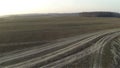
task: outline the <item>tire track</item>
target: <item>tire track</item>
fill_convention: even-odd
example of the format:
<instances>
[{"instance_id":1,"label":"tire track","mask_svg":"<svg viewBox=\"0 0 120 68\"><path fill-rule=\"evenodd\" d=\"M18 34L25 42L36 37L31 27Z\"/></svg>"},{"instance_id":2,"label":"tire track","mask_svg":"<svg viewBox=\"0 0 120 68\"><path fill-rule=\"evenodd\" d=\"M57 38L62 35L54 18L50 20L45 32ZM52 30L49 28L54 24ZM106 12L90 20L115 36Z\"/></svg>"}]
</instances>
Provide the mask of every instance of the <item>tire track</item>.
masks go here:
<instances>
[{"instance_id":1,"label":"tire track","mask_svg":"<svg viewBox=\"0 0 120 68\"><path fill-rule=\"evenodd\" d=\"M45 46L36 47L31 50L30 48L30 50L28 49L24 51L22 51L15 53L14 52L9 55L5 55L2 57L0 57L0 65L4 67L1 68L29 68L33 67L34 68L43 66L43 68L47 68L47 66L50 67L50 66L52 67L56 67L63 66L65 64L70 63L76 60L77 59L79 59L94 52L98 50L99 51L100 51L98 55L102 52L101 48L104 48L103 44L104 46L107 42L108 43L107 39L112 39L116 36L120 35L119 31L120 31L119 29L114 29L112 30L107 30L94 33L84 35L77 37L78 36L67 39L67 41L59 41L55 43L51 44L49 44ZM14 61L21 60L23 58L29 58L28 60L22 61L18 63L8 64L6 64ZM99 67L101 63L97 63L99 64L95 64L92 66L96 67L98 65ZM95 45L91 45L91 43L95 43L96 41L96 44ZM45 55L44 52L47 52ZM30 58L29 57L31 56L34 56ZM43 55L40 54L44 53L43 54ZM51 52L48 52L49 51ZM36 56L37 55L39 56Z\"/></svg>"},{"instance_id":2,"label":"tire track","mask_svg":"<svg viewBox=\"0 0 120 68\"><path fill-rule=\"evenodd\" d=\"M50 44L38 47L36 48L35 46L35 49L30 50L32 49L28 50L24 49L27 51L23 51L19 53L16 52L15 54L2 57L1 59L0 57L0 64L4 63L5 62L6 62L17 59L28 56L41 52L43 52L43 51L57 47L59 47L60 45L60 47L71 43L72 41L72 43L85 38L89 36L93 35L95 34L91 34L87 35L83 36L85 35L80 36L80 38L78 39L75 38L74 40L72 37L72 40L61 42L60 43L58 42L54 44L50 45ZM49 45L49 46L48 47L48 45Z\"/></svg>"},{"instance_id":3,"label":"tire track","mask_svg":"<svg viewBox=\"0 0 120 68\"><path fill-rule=\"evenodd\" d=\"M35 58L21 63L16 64L9 66L13 68L13 67L20 66L22 68L27 68L35 66L37 64L41 64L42 66L43 62L45 65L47 61L47 64L49 60L50 61L54 61L52 60L60 56L63 56L68 53L68 54L73 52L75 50L83 45L87 44L87 43L92 41L93 40L94 40L100 36L100 38L102 34L103 35L110 33L110 32L106 32L99 34L92 37L90 37L84 40L81 40L80 42L67 46L69 47L63 48L53 52L46 55L44 55L40 57ZM116 32L117 31L113 31L111 32ZM32 63L31 64L31 62L32 62ZM49 62L49 63L50 63L51 62Z\"/></svg>"},{"instance_id":4,"label":"tire track","mask_svg":"<svg viewBox=\"0 0 120 68\"><path fill-rule=\"evenodd\" d=\"M109 35L100 39L100 40L95 43L95 45L91 46L90 47L85 49L82 51L72 55L64 58L62 59L49 64L42 67L40 68L59 68L67 64L71 63L84 57L91 54L92 53L96 52L94 51L99 51L101 47L105 45L107 43L112 39L117 36L120 35L120 31L118 34L117 32L115 36L115 34ZM100 66L98 63L97 65L95 61L94 65L95 64L93 67L90 68L101 68L100 67ZM108 39L110 39L106 42L105 42L107 38ZM99 66L99 67L98 67L98 66Z\"/></svg>"}]
</instances>

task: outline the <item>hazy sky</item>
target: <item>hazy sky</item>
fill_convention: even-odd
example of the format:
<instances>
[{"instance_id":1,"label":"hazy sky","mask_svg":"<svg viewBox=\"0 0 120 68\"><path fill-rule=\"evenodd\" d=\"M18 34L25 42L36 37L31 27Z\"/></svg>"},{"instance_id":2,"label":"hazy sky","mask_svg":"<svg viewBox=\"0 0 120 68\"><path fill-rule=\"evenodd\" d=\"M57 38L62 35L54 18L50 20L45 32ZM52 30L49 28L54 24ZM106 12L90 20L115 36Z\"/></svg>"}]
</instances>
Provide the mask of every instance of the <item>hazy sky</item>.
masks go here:
<instances>
[{"instance_id":1,"label":"hazy sky","mask_svg":"<svg viewBox=\"0 0 120 68\"><path fill-rule=\"evenodd\" d=\"M0 15L18 14L31 13L65 13L76 12L91 11L107 11L120 12L120 0L0 0Z\"/></svg>"}]
</instances>

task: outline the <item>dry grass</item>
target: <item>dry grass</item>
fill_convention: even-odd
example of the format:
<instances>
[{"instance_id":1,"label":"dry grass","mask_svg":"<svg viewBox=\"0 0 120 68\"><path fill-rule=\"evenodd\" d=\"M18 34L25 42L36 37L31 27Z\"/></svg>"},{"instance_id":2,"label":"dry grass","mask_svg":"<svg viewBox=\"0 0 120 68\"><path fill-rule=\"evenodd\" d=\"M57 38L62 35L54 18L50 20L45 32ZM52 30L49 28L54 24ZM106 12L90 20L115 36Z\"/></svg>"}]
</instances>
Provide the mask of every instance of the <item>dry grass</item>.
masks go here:
<instances>
[{"instance_id":1,"label":"dry grass","mask_svg":"<svg viewBox=\"0 0 120 68\"><path fill-rule=\"evenodd\" d=\"M57 39L62 38L78 35L82 34L87 33L93 32L101 30L117 28L120 28L120 18L105 18L99 17L101 18L93 17L83 17L73 16L69 17L65 16L67 17L46 17L30 18L13 18L9 17L11 18L1 19L0 22L0 43L5 43L18 42L22 42L39 41L49 41Z\"/></svg>"}]
</instances>

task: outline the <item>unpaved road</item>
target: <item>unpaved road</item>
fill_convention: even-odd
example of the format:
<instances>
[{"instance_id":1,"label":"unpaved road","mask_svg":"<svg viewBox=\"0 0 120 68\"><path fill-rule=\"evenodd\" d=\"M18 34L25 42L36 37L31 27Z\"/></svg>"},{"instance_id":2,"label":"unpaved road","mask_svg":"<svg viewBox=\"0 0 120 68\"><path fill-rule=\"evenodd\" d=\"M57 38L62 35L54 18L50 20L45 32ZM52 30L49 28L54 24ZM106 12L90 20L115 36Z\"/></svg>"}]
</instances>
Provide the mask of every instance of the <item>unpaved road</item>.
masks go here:
<instances>
[{"instance_id":1,"label":"unpaved road","mask_svg":"<svg viewBox=\"0 0 120 68\"><path fill-rule=\"evenodd\" d=\"M113 29L111 30L106 30L93 33L88 34L84 34L79 36L72 37L63 39L64 40L59 40L55 42L50 43L43 45L21 50L17 50L12 52L5 53L1 55L0 56L0 68L61 68L66 65L71 63L77 60L79 60L93 53L96 53L93 63L90 68L102 68L101 59L102 59L102 55L104 48L104 46L108 43L113 39L120 35L120 29ZM12 45L10 44L3 44L6 45ZM23 45L26 43L20 43ZM98 59L99 57L99 60L95 60Z\"/></svg>"}]
</instances>

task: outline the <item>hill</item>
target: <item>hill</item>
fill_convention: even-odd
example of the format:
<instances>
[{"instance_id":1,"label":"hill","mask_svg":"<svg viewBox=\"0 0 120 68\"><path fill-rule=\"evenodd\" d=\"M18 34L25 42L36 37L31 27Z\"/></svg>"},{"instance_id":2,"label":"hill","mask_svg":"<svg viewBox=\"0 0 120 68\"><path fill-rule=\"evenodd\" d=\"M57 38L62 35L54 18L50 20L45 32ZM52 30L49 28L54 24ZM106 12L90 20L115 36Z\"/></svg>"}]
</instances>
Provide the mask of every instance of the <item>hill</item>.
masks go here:
<instances>
[{"instance_id":1,"label":"hill","mask_svg":"<svg viewBox=\"0 0 120 68\"><path fill-rule=\"evenodd\" d=\"M120 17L120 13L112 12L83 12L78 14L82 17Z\"/></svg>"}]
</instances>

